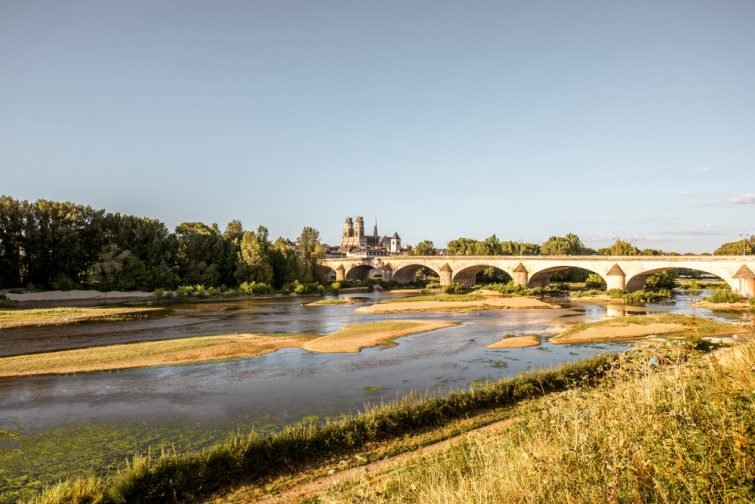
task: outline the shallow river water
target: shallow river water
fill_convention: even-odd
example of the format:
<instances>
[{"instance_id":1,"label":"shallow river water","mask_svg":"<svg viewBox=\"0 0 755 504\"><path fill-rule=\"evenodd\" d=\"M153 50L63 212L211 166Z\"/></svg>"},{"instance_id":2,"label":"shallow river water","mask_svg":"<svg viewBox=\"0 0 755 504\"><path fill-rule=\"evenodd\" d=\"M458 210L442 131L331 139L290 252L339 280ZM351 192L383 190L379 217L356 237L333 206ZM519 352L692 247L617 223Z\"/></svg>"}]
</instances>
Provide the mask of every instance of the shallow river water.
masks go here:
<instances>
[{"instance_id":1,"label":"shallow river water","mask_svg":"<svg viewBox=\"0 0 755 504\"><path fill-rule=\"evenodd\" d=\"M312 298L278 297L269 299L172 306L165 316L132 321L87 323L64 327L3 330L0 354L4 355L135 341L242 332L267 333L334 332L344 325L389 319L438 319L458 321L458 326L400 338L396 346L368 348L359 353L326 354L291 348L257 357L188 365L150 367L116 371L0 380L0 462L7 466L0 470L0 491L22 488L19 473L45 482L89 469L99 470L134 453L166 445L182 449L200 448L226 437L231 430L254 428L264 430L302 419L320 419L359 411L365 402L387 401L412 391L446 391L600 353L625 350L628 344L553 345L546 338L540 347L490 350L485 347L507 334L554 334L568 324L605 318L607 306L576 302L554 310L496 310L462 313L418 313L368 316L356 313L354 305L305 306ZM668 305L650 305L635 312L690 312L689 297L680 296ZM51 449L80 451L84 461L60 453L45 455ZM372 303L391 294L352 294ZM623 314L624 307L609 307L609 316ZM43 456L50 457L46 464L28 459ZM711 312L697 309L699 315L711 316ZM743 315L716 315L738 319Z\"/></svg>"}]
</instances>

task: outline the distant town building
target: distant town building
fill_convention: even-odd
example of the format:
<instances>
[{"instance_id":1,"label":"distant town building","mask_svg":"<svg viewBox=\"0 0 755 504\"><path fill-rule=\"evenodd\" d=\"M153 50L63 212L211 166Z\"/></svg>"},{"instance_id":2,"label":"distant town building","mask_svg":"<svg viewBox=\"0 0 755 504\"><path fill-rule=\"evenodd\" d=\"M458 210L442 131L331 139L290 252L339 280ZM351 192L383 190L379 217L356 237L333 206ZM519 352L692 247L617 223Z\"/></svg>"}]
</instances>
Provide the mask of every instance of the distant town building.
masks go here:
<instances>
[{"instance_id":1,"label":"distant town building","mask_svg":"<svg viewBox=\"0 0 755 504\"><path fill-rule=\"evenodd\" d=\"M372 256L378 256L401 253L402 249L400 236L396 232L390 237L378 234L377 219L374 226L372 235L365 235L364 218L358 215L353 221L351 217L346 218L344 224L340 248L341 252L351 255Z\"/></svg>"}]
</instances>

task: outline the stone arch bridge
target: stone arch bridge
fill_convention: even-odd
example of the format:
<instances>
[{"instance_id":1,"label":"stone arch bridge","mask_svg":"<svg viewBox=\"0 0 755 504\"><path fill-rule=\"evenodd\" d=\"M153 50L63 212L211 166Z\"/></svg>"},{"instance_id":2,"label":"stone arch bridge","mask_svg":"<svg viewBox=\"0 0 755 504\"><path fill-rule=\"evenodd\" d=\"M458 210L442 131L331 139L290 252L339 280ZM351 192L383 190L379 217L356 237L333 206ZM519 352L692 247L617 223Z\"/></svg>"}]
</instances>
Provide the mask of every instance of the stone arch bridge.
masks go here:
<instances>
[{"instance_id":1,"label":"stone arch bridge","mask_svg":"<svg viewBox=\"0 0 755 504\"><path fill-rule=\"evenodd\" d=\"M365 279L371 271L378 270L384 279L405 283L413 281L418 271L425 267L439 275L441 286L455 282L470 286L475 284L475 276L484 269L492 267L508 273L517 284L529 287L547 286L553 273L570 268L580 268L597 274L603 278L608 288L632 291L643 288L645 280L652 274L665 270L683 268L716 275L728 283L735 292L747 297L755 297L755 256L387 256L364 258L330 258L322 260L320 266L325 274L334 270L336 281Z\"/></svg>"}]
</instances>

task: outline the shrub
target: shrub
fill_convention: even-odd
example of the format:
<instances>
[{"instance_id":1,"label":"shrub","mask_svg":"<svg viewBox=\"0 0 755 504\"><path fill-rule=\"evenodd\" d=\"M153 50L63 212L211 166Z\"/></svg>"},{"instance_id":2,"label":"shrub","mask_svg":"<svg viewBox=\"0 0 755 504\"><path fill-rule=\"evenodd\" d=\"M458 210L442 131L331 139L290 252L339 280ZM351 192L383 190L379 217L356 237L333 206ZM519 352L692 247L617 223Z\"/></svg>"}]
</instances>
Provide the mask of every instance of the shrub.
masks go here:
<instances>
[{"instance_id":1,"label":"shrub","mask_svg":"<svg viewBox=\"0 0 755 504\"><path fill-rule=\"evenodd\" d=\"M72 290L77 288L78 286L71 278L64 274L59 274L56 278L51 285L53 289L58 290Z\"/></svg>"},{"instance_id":2,"label":"shrub","mask_svg":"<svg viewBox=\"0 0 755 504\"><path fill-rule=\"evenodd\" d=\"M446 294L460 294L465 292L467 288L463 285L458 283L452 283L448 285L441 288L442 292Z\"/></svg>"},{"instance_id":3,"label":"shrub","mask_svg":"<svg viewBox=\"0 0 755 504\"><path fill-rule=\"evenodd\" d=\"M504 284L500 283L489 284L483 287L504 294L524 295L530 293L526 287L519 285L512 281L510 281Z\"/></svg>"},{"instance_id":4,"label":"shrub","mask_svg":"<svg viewBox=\"0 0 755 504\"><path fill-rule=\"evenodd\" d=\"M339 282L333 282L330 287L331 289L332 290L337 291L341 289L341 283Z\"/></svg>"},{"instance_id":5,"label":"shrub","mask_svg":"<svg viewBox=\"0 0 755 504\"><path fill-rule=\"evenodd\" d=\"M605 288L606 284L602 277L599 275L594 273L590 273L587 277L585 281L585 287L589 289L594 289Z\"/></svg>"},{"instance_id":6,"label":"shrub","mask_svg":"<svg viewBox=\"0 0 755 504\"><path fill-rule=\"evenodd\" d=\"M240 285L239 289L242 294L249 295L264 295L272 293L272 288L264 282L257 282L253 281L251 282L245 282Z\"/></svg>"},{"instance_id":7,"label":"shrub","mask_svg":"<svg viewBox=\"0 0 755 504\"><path fill-rule=\"evenodd\" d=\"M162 289L158 288L153 291L153 296L159 299L165 297L165 291Z\"/></svg>"},{"instance_id":8,"label":"shrub","mask_svg":"<svg viewBox=\"0 0 755 504\"><path fill-rule=\"evenodd\" d=\"M739 302L743 299L741 296L735 293L729 288L725 288L721 289L716 289L710 297L706 298L706 301L713 303L734 303Z\"/></svg>"}]
</instances>

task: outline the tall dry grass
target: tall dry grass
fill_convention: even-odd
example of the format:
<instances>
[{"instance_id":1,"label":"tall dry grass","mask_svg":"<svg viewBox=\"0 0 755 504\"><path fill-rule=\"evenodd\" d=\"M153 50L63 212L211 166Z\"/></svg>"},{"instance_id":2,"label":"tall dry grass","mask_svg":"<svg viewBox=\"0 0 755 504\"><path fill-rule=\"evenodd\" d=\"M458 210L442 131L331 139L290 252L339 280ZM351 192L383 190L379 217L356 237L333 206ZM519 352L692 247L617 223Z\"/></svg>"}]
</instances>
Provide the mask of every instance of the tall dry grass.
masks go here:
<instances>
[{"instance_id":1,"label":"tall dry grass","mask_svg":"<svg viewBox=\"0 0 755 504\"><path fill-rule=\"evenodd\" d=\"M500 434L473 434L452 448L394 468L388 476L344 484L311 502L461 503L606 502L755 502L755 392L755 344L748 343L714 357L696 357L687 363L680 348L656 356L648 349L636 360L614 368L604 385L597 388L575 389L541 399L536 409L521 416L520 422Z\"/></svg>"}]
</instances>

